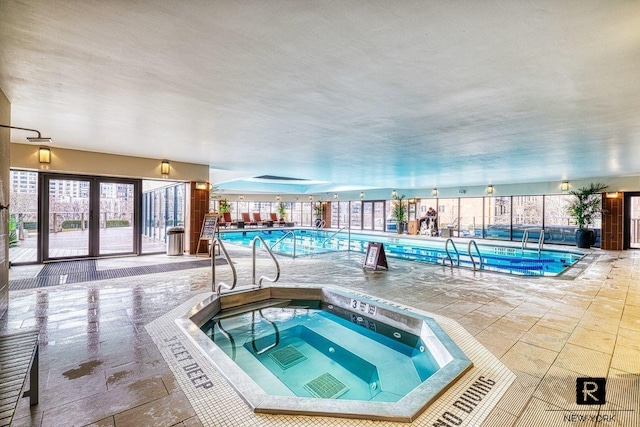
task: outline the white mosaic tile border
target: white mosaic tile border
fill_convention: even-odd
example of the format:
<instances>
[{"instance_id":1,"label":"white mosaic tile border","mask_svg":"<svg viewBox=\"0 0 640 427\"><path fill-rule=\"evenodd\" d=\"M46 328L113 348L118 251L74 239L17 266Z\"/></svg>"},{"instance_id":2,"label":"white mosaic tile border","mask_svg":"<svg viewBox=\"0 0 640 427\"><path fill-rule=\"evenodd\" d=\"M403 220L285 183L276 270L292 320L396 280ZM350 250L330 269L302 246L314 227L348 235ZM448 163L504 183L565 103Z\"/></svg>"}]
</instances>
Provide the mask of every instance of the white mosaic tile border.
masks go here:
<instances>
[{"instance_id":1,"label":"white mosaic tile border","mask_svg":"<svg viewBox=\"0 0 640 427\"><path fill-rule=\"evenodd\" d=\"M212 293L207 293L196 296L148 324L146 328L204 426L308 426L351 426L366 427L409 426L431 427L439 420L458 426L478 426L489 414L514 380L515 375L454 320L340 287L330 287L375 300L416 313L434 318L461 349L473 361L474 366L431 405L413 423L406 423L325 417L255 414L185 333L178 326L175 321ZM495 382L469 414L453 405L480 376Z\"/></svg>"}]
</instances>

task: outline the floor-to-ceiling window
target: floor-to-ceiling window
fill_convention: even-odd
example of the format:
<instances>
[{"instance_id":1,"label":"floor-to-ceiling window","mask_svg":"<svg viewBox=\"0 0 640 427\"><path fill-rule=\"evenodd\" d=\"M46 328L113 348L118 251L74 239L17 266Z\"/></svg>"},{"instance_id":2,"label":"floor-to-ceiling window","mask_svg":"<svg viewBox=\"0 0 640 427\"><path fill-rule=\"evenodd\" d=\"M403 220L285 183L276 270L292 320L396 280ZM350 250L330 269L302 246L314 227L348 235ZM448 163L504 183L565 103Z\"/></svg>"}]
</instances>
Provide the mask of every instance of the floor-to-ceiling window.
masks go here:
<instances>
[{"instance_id":1,"label":"floor-to-ceiling window","mask_svg":"<svg viewBox=\"0 0 640 427\"><path fill-rule=\"evenodd\" d=\"M511 197L499 196L497 197L486 197L485 200L484 237L488 239L509 240L511 239Z\"/></svg>"},{"instance_id":2,"label":"floor-to-ceiling window","mask_svg":"<svg viewBox=\"0 0 640 427\"><path fill-rule=\"evenodd\" d=\"M10 170L10 201L9 230L9 259L12 264L33 263L38 261L38 208L38 172L15 170Z\"/></svg>"},{"instance_id":3,"label":"floor-to-ceiling window","mask_svg":"<svg viewBox=\"0 0 640 427\"><path fill-rule=\"evenodd\" d=\"M143 181L142 208L142 226L141 233L142 237L141 241L142 253L152 253L161 252L165 250L167 230L172 227L179 226L183 227L185 219L185 198L186 188L184 183L153 181Z\"/></svg>"}]
</instances>

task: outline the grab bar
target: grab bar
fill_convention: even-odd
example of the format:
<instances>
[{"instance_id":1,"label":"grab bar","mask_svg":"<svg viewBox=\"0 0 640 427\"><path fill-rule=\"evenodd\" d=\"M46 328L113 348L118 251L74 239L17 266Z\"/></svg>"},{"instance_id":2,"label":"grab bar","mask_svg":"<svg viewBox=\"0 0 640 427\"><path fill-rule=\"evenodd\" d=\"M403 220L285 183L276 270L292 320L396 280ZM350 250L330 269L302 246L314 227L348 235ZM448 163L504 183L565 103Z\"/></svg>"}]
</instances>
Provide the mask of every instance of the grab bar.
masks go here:
<instances>
[{"instance_id":1,"label":"grab bar","mask_svg":"<svg viewBox=\"0 0 640 427\"><path fill-rule=\"evenodd\" d=\"M460 264L460 256L454 241L450 238L449 237L446 241L445 246L445 250L451 266L453 266L453 261L448 247L449 243L451 243L455 251L457 258L457 260L456 265L459 266ZM444 264L444 258L443 260L443 266Z\"/></svg>"},{"instance_id":2,"label":"grab bar","mask_svg":"<svg viewBox=\"0 0 640 427\"><path fill-rule=\"evenodd\" d=\"M545 234L546 232L544 228L541 228L538 240L537 247L537 251L538 257L541 257L541 251L543 247L544 243ZM524 255L524 251L527 247L528 240L529 236L529 229L525 229L523 235L521 246Z\"/></svg>"},{"instance_id":3,"label":"grab bar","mask_svg":"<svg viewBox=\"0 0 640 427\"><path fill-rule=\"evenodd\" d=\"M228 253L221 240L215 237L212 242L212 254L211 258L212 268L211 266L212 274L212 279L211 283L212 287L212 292L216 292L218 296L220 295L222 288L230 290L234 289L236 285L237 281L237 273L234 265ZM229 285L222 281L216 285L216 276L215 249L216 244L223 253L225 259L232 270L233 278L233 283Z\"/></svg>"},{"instance_id":4,"label":"grab bar","mask_svg":"<svg viewBox=\"0 0 640 427\"><path fill-rule=\"evenodd\" d=\"M262 310L258 310L259 313L263 320L264 320L272 325L275 331L275 342L268 346L258 351L255 341L256 341L255 336L255 310L252 314L252 323L251 328L252 342L252 346L257 355L260 355L264 353L277 346L280 341L280 337L279 330L276 324L268 319L262 314Z\"/></svg>"},{"instance_id":5,"label":"grab bar","mask_svg":"<svg viewBox=\"0 0 640 427\"><path fill-rule=\"evenodd\" d=\"M321 245L323 245L328 241L338 234L339 233L343 231L346 227L343 227L339 229L339 230L332 234L321 242Z\"/></svg>"},{"instance_id":6,"label":"grab bar","mask_svg":"<svg viewBox=\"0 0 640 427\"><path fill-rule=\"evenodd\" d=\"M270 249L272 249L278 244L284 240L284 239L290 235L292 236L293 242L293 256L291 257L295 258L296 256L296 237L295 233L292 229L291 231L286 232L283 236L274 243L271 245Z\"/></svg>"},{"instance_id":7,"label":"grab bar","mask_svg":"<svg viewBox=\"0 0 640 427\"><path fill-rule=\"evenodd\" d=\"M482 256L480 252L477 244L475 240L471 239L469 242L468 247L468 253L473 265L473 269L475 272L476 268L476 263L471 251L472 244L474 246L479 258L479 268L477 269L482 269Z\"/></svg>"},{"instance_id":8,"label":"grab bar","mask_svg":"<svg viewBox=\"0 0 640 427\"><path fill-rule=\"evenodd\" d=\"M269 247L264 239L260 236L256 236L252 241L252 262L253 266L252 273L252 285L256 285L256 242L258 241L262 242L262 245L269 255L274 262L276 267L276 277L272 279L265 276L261 276L257 284L260 289L262 284L262 280L266 280L271 282L275 282L279 279L280 273L280 267L278 262L273 253Z\"/></svg>"},{"instance_id":9,"label":"grab bar","mask_svg":"<svg viewBox=\"0 0 640 427\"><path fill-rule=\"evenodd\" d=\"M223 328L221 324L221 320L219 320L216 322L221 333L229 340L231 344L232 354L231 358L234 360L236 359L236 348L235 341L231 335Z\"/></svg>"}]
</instances>

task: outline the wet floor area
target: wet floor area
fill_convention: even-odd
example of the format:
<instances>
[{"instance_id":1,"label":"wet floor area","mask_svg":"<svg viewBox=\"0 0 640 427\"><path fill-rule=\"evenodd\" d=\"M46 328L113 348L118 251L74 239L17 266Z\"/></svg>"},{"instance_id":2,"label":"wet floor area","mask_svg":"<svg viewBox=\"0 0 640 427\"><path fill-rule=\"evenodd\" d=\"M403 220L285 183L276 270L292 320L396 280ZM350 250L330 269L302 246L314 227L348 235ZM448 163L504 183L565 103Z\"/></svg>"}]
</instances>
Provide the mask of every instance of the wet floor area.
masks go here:
<instances>
[{"instance_id":1,"label":"wet floor area","mask_svg":"<svg viewBox=\"0 0 640 427\"><path fill-rule=\"evenodd\" d=\"M454 319L516 375L516 379L483 423L488 426L596 426L596 418L568 422L572 415L601 415L599 425L634 426L640 405L640 252L593 251L592 262L572 277L519 277L439 266L389 258L390 270L362 270L363 253L337 253L295 258L280 257L282 282L335 285ZM14 422L15 426L185 426L218 425L214 419L200 419L144 327L189 300L211 290L210 267L206 266L53 285L37 289L10 290L9 312L0 321L0 334L35 329L40 330L40 403L30 408L27 398L21 399ZM155 256L96 260L96 271L199 261L203 258ZM576 404L576 379L582 377L606 378L606 404L582 406ZM239 284L251 282L251 249L229 247L229 251L239 275ZM37 277L43 266L15 266L10 269L10 282ZM343 425L340 419L322 420L301 417L284 425ZM275 267L261 254L258 260L258 274L272 275ZM222 265L216 272L220 280L230 282L230 267ZM471 417L459 425L474 425ZM602 424L605 415L614 420Z\"/></svg>"}]
</instances>

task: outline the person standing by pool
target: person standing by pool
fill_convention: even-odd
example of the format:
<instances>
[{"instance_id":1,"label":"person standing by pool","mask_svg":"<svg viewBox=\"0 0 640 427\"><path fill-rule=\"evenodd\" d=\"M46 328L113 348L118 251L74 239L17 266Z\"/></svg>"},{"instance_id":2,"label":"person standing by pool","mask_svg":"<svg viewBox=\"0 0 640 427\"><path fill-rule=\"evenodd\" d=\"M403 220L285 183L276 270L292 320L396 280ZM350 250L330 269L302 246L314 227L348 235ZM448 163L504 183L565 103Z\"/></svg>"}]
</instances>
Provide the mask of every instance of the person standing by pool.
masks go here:
<instances>
[{"instance_id":1,"label":"person standing by pool","mask_svg":"<svg viewBox=\"0 0 640 427\"><path fill-rule=\"evenodd\" d=\"M437 212L431 207L429 207L426 215L429 220L428 225L430 225L432 232L432 234L437 234L438 232L437 219Z\"/></svg>"}]
</instances>

